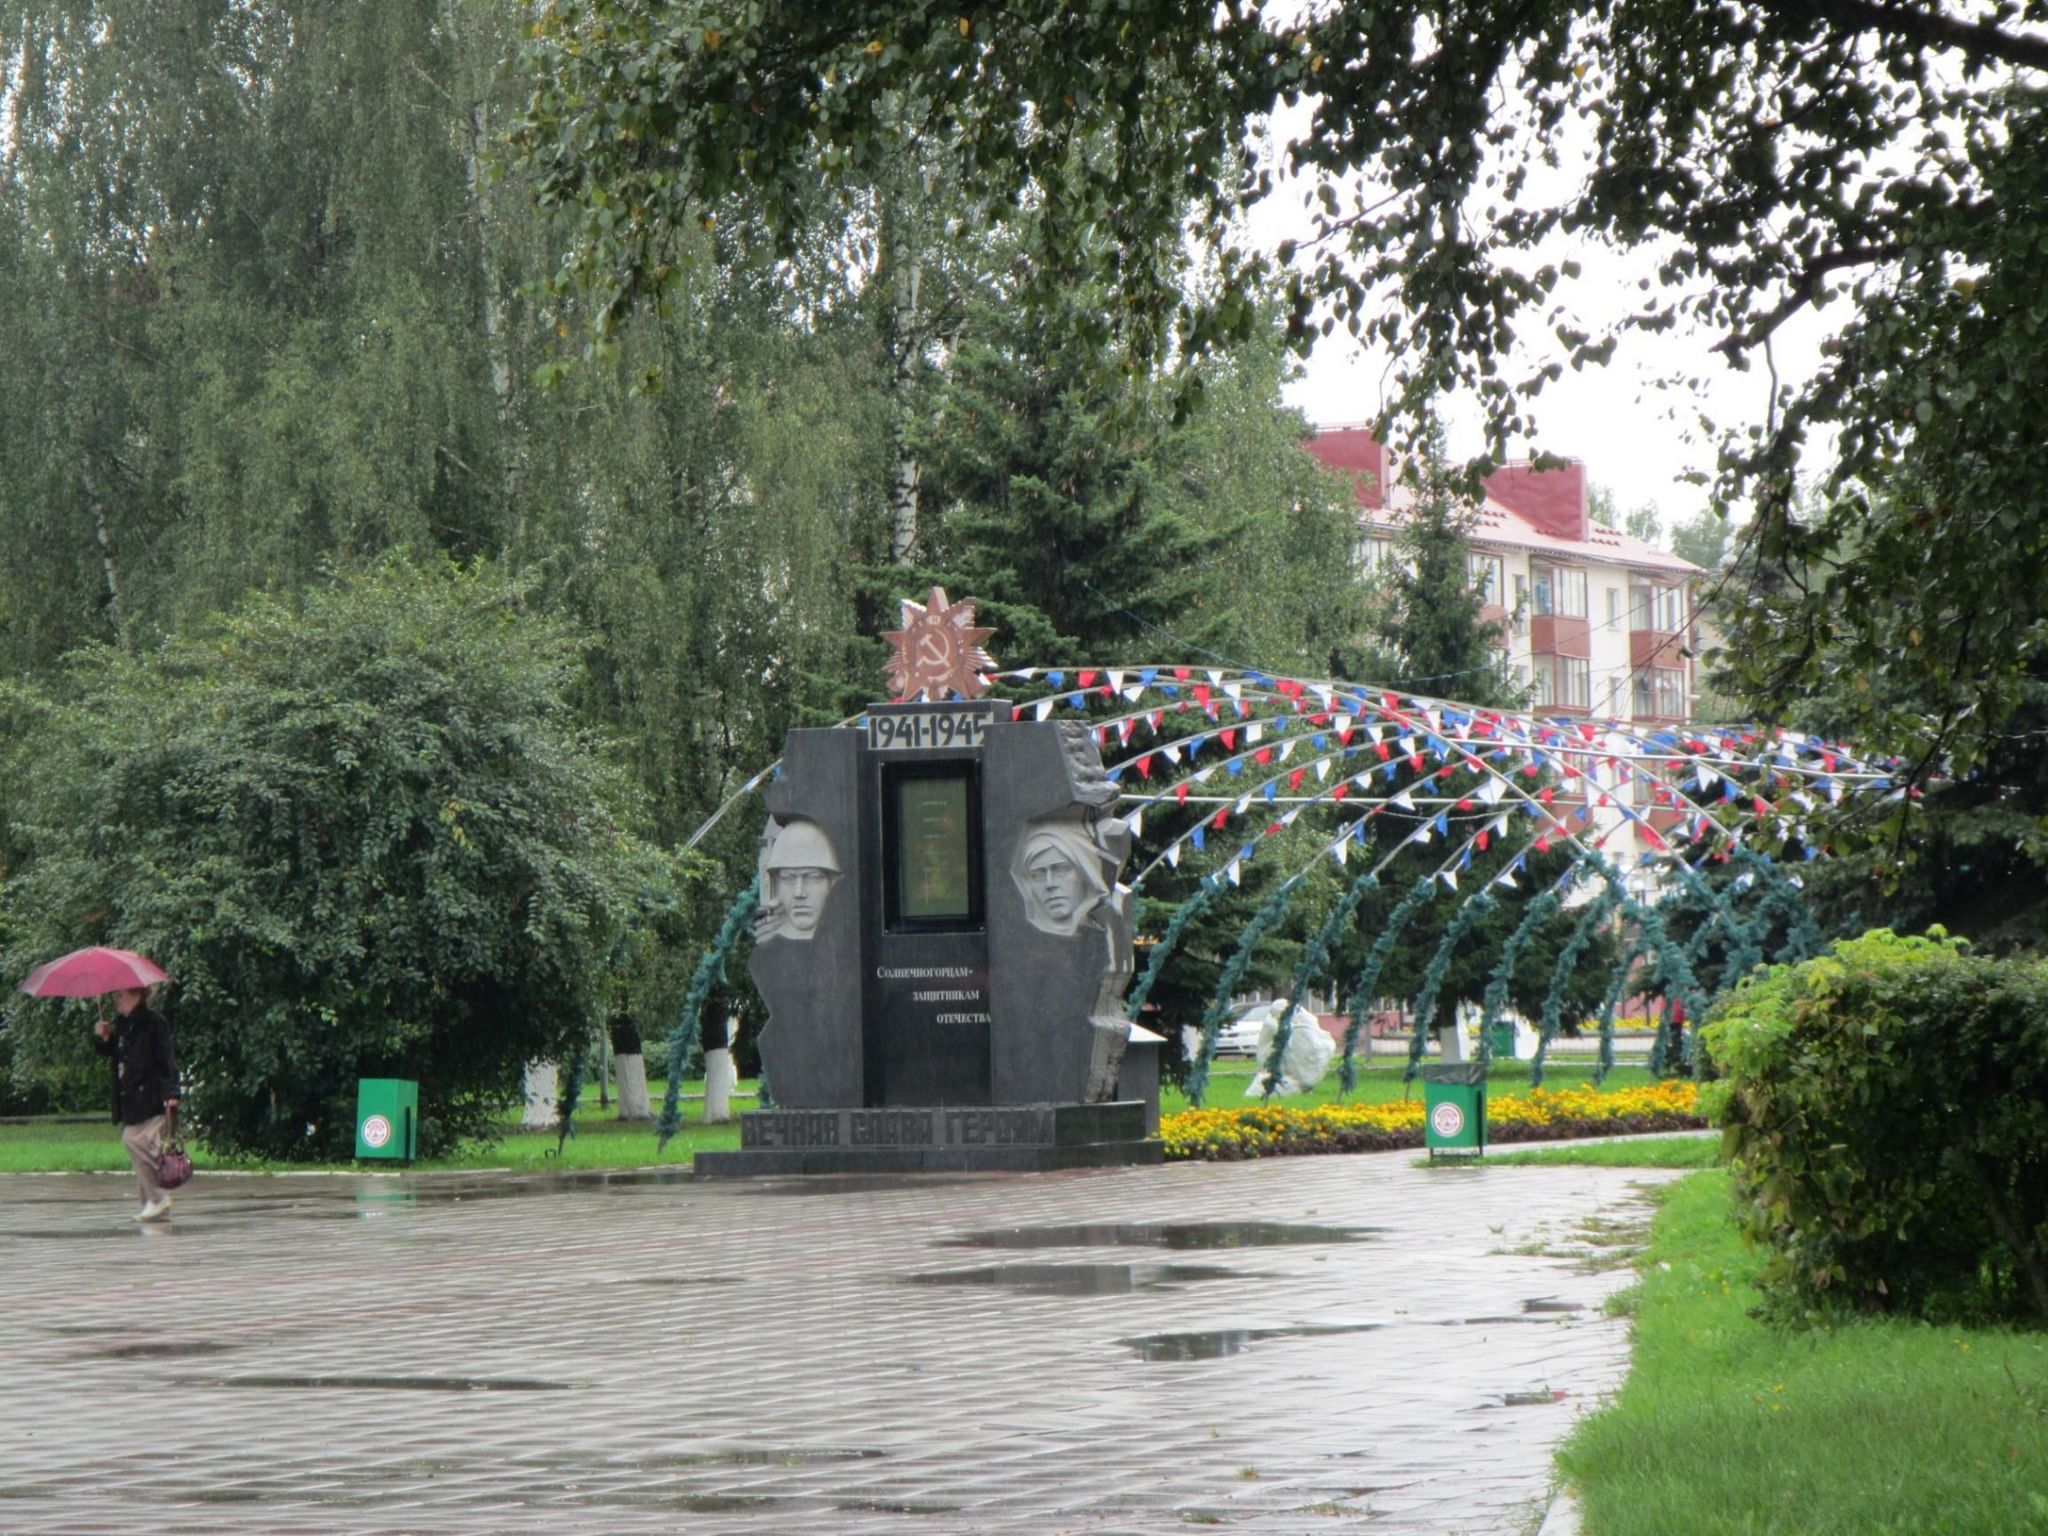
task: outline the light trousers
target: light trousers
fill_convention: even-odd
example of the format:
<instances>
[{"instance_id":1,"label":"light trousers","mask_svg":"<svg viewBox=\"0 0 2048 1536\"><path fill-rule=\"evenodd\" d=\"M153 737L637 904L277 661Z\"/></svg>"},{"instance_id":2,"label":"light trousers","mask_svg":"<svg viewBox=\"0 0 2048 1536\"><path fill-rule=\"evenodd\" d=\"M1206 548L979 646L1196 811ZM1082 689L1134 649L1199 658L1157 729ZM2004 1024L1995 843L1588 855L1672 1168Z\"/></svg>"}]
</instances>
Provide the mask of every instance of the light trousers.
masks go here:
<instances>
[{"instance_id":1,"label":"light trousers","mask_svg":"<svg viewBox=\"0 0 2048 1536\"><path fill-rule=\"evenodd\" d=\"M161 1136L166 1117L160 1114L142 1123L122 1127L122 1142L138 1177L142 1200L146 1204L165 1197L167 1193L160 1184L157 1176L162 1147Z\"/></svg>"}]
</instances>

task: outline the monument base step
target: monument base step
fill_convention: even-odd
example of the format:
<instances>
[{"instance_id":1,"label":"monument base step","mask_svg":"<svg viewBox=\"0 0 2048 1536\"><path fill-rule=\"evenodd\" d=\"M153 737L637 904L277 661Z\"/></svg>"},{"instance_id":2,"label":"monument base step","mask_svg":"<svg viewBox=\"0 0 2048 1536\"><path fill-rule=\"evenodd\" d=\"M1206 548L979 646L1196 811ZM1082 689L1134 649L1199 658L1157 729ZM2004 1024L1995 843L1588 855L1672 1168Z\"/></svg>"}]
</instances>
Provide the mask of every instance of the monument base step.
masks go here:
<instances>
[{"instance_id":1,"label":"monument base step","mask_svg":"<svg viewBox=\"0 0 2048 1536\"><path fill-rule=\"evenodd\" d=\"M1163 1160L1163 1144L1146 1136L1146 1105L1133 1101L1104 1104L969 1106L959 1105L753 1111L741 1115L742 1147L736 1152L699 1152L693 1162L697 1176L722 1178L798 1174L993 1172L1038 1172L1074 1168L1154 1164Z\"/></svg>"}]
</instances>

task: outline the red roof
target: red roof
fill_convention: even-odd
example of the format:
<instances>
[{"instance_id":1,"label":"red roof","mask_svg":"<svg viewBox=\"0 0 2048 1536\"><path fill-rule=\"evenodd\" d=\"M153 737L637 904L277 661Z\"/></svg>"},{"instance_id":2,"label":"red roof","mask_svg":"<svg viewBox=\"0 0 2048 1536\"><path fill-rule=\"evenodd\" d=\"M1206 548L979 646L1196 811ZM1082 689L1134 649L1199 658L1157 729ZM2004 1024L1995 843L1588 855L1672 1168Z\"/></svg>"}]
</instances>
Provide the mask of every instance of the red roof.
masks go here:
<instances>
[{"instance_id":1,"label":"red roof","mask_svg":"<svg viewBox=\"0 0 2048 1536\"><path fill-rule=\"evenodd\" d=\"M1364 428L1318 429L1304 446L1329 469L1352 472L1357 487L1359 504L1369 509L1384 507L1385 452L1382 445Z\"/></svg>"},{"instance_id":2,"label":"red roof","mask_svg":"<svg viewBox=\"0 0 2048 1536\"><path fill-rule=\"evenodd\" d=\"M1680 576L1696 573L1698 568L1680 557L1589 519L1589 488L1585 465L1573 459L1554 469L1538 471L1525 463L1506 465L1485 480L1486 494L1469 531L1474 543L1520 549L1554 557L1587 559ZM1382 445L1364 428L1321 428L1304 445L1324 465L1356 476L1359 503L1378 523L1398 522L1405 511L1400 498L1391 506L1384 491L1388 457Z\"/></svg>"},{"instance_id":3,"label":"red roof","mask_svg":"<svg viewBox=\"0 0 2048 1536\"><path fill-rule=\"evenodd\" d=\"M1583 542L1588 537L1588 490L1583 462L1571 459L1555 469L1539 470L1526 463L1509 464L1487 477L1484 483L1488 495L1522 516L1543 532L1559 538Z\"/></svg>"}]
</instances>

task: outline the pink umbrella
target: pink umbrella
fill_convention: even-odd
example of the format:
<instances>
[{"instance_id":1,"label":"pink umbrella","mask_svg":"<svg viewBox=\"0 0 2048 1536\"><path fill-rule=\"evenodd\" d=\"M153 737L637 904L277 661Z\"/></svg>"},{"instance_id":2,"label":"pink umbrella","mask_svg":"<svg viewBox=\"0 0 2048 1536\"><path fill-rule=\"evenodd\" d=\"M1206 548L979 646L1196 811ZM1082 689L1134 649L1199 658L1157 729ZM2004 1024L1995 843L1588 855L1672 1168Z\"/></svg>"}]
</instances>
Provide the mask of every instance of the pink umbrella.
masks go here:
<instances>
[{"instance_id":1,"label":"pink umbrella","mask_svg":"<svg viewBox=\"0 0 2048 1536\"><path fill-rule=\"evenodd\" d=\"M166 973L141 954L120 949L98 946L78 950L35 969L20 987L21 992L39 997L77 997L94 996L118 990L138 989L168 979Z\"/></svg>"}]
</instances>

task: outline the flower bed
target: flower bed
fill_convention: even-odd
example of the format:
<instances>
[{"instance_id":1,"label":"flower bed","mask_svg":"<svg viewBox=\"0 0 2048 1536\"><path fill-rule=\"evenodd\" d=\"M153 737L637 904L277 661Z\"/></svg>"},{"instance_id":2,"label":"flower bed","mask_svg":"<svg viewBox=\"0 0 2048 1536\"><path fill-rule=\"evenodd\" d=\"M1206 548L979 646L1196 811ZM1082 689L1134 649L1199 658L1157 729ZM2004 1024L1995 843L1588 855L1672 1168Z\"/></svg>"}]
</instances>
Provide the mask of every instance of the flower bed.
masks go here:
<instances>
[{"instance_id":1,"label":"flower bed","mask_svg":"<svg viewBox=\"0 0 2048 1536\"><path fill-rule=\"evenodd\" d=\"M1252 1157L1398 1149L1424 1146L1424 1107L1419 1093L1414 1099L1378 1104L1333 1104L1301 1109L1272 1105L1225 1109L1192 1109L1162 1117L1161 1134L1168 1159L1232 1160ZM1581 1087L1557 1091L1535 1089L1525 1095L1490 1097L1487 1106L1489 1144L1667 1132L1705 1127L1693 1082L1672 1081L1610 1092Z\"/></svg>"}]
</instances>

